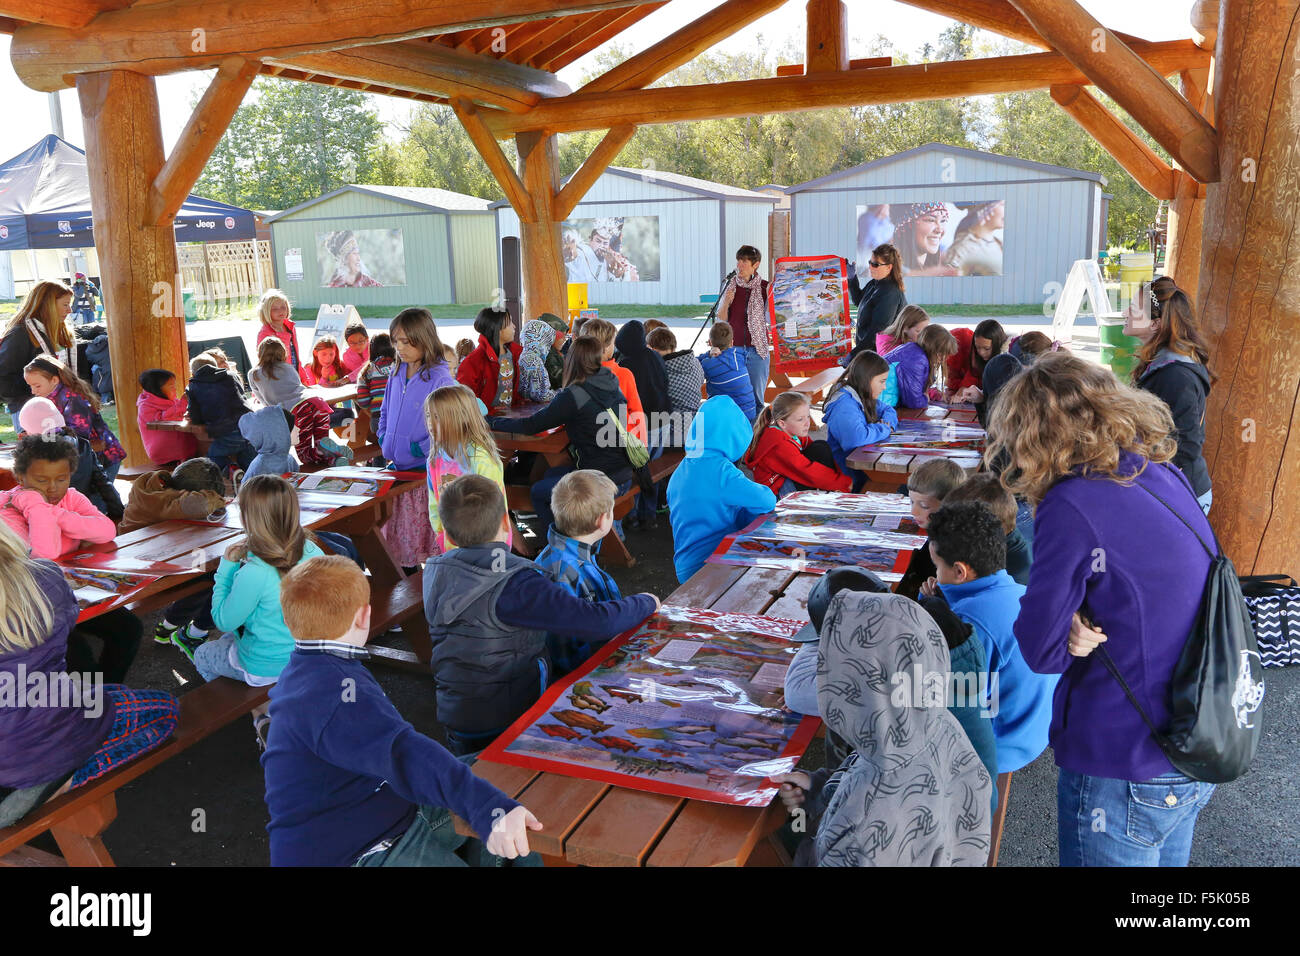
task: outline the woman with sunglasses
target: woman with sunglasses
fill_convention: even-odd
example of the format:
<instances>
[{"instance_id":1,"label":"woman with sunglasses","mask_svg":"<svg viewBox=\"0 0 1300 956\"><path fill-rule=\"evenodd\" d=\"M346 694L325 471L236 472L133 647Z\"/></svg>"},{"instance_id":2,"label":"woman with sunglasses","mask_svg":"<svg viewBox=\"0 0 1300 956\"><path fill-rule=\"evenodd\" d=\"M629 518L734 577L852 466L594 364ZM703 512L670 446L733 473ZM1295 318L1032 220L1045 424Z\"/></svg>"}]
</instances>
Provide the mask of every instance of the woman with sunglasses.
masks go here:
<instances>
[{"instance_id":1,"label":"woman with sunglasses","mask_svg":"<svg viewBox=\"0 0 1300 956\"><path fill-rule=\"evenodd\" d=\"M850 263L849 290L852 303L858 307L858 319L855 333L853 356L862 350L875 350L876 336L889 328L906 305L902 264L898 250L891 244L883 244L874 248L868 264L869 281L861 285L855 263Z\"/></svg>"}]
</instances>

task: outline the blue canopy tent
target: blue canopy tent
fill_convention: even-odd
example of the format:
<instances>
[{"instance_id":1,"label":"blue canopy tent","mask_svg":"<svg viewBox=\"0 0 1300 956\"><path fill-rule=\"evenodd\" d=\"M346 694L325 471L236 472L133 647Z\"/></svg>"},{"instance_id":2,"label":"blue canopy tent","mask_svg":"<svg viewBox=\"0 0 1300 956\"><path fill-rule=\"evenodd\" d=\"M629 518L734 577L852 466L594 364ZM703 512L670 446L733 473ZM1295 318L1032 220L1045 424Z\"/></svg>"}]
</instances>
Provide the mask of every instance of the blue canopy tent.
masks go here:
<instances>
[{"instance_id":1,"label":"blue canopy tent","mask_svg":"<svg viewBox=\"0 0 1300 956\"><path fill-rule=\"evenodd\" d=\"M81 248L94 246L89 185L85 152L50 133L28 149L0 165L0 250ZM252 211L190 194L175 218L175 231L177 242L217 242L255 239L256 225Z\"/></svg>"}]
</instances>

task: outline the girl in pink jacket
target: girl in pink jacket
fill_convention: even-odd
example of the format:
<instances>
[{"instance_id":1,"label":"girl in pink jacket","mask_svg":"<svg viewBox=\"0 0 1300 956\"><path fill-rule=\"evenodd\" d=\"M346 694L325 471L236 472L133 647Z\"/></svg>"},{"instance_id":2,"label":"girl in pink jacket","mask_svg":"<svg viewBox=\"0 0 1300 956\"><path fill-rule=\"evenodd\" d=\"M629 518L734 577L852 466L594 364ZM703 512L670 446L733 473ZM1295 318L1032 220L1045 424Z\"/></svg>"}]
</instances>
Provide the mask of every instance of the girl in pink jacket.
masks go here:
<instances>
[{"instance_id":1,"label":"girl in pink jacket","mask_svg":"<svg viewBox=\"0 0 1300 956\"><path fill-rule=\"evenodd\" d=\"M140 374L139 381L142 390L137 400L139 431L149 458L160 468L170 468L197 455L197 444L193 435L187 432L154 430L147 427L149 423L162 421L179 422L185 420L188 410L187 396L178 393L176 375L164 369L151 369Z\"/></svg>"},{"instance_id":2,"label":"girl in pink jacket","mask_svg":"<svg viewBox=\"0 0 1300 956\"><path fill-rule=\"evenodd\" d=\"M20 439L15 452L13 470L20 486L0 493L0 516L31 548L32 557L54 559L79 548L82 542L101 543L112 540L117 532L113 521L100 512L83 494L69 486L77 461L77 446L70 440L50 435L30 435Z\"/></svg>"}]
</instances>

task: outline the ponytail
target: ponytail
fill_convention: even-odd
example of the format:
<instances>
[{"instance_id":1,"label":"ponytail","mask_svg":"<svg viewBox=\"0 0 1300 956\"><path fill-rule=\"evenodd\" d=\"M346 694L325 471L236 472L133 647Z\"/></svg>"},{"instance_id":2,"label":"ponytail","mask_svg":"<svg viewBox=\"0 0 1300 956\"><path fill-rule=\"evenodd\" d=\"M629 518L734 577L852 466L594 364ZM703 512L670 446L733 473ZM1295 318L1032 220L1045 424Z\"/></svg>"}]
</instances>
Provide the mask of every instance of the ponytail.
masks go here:
<instances>
[{"instance_id":1,"label":"ponytail","mask_svg":"<svg viewBox=\"0 0 1300 956\"><path fill-rule=\"evenodd\" d=\"M774 403L766 405L758 415L754 424L752 438L743 458L747 460L756 450L763 434L774 422L773 413Z\"/></svg>"},{"instance_id":2,"label":"ponytail","mask_svg":"<svg viewBox=\"0 0 1300 956\"><path fill-rule=\"evenodd\" d=\"M778 394L773 401L762 410L755 420L753 435L750 445L744 457L746 458L755 451L764 432L778 422L783 421L800 408L811 404L807 395L796 391L788 391Z\"/></svg>"}]
</instances>

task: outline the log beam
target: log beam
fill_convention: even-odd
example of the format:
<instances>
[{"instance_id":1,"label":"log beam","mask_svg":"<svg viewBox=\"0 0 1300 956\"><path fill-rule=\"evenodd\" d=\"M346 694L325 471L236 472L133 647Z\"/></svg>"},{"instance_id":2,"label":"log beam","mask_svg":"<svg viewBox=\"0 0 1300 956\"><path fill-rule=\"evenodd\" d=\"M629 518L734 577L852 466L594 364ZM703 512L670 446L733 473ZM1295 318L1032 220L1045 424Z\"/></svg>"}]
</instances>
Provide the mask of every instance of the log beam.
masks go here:
<instances>
[{"instance_id":1,"label":"log beam","mask_svg":"<svg viewBox=\"0 0 1300 956\"><path fill-rule=\"evenodd\" d=\"M96 247L99 253L115 393L120 409L134 409L139 392L138 375L147 369L162 368L175 371L182 386L188 377L188 359L173 226L170 222L160 225L148 221L147 206L150 191L165 162L158 101L153 78L126 71L79 76L77 88L83 124ZM134 414L121 414L119 422L120 437L127 452L127 465L147 465L148 461Z\"/></svg>"},{"instance_id":2,"label":"log beam","mask_svg":"<svg viewBox=\"0 0 1300 956\"><path fill-rule=\"evenodd\" d=\"M15 71L28 87L49 92L69 86L77 74L123 69L151 76L214 67L231 55L260 60L279 59L457 31L635 5L639 0L482 0L388 0L381 6L356 4L353 0L315 0L306 4L293 0L164 0L99 14L81 30L73 31L54 26L28 25L15 31L10 57Z\"/></svg>"},{"instance_id":3,"label":"log beam","mask_svg":"<svg viewBox=\"0 0 1300 956\"><path fill-rule=\"evenodd\" d=\"M153 184L146 213L146 223L159 226L170 225L228 127L260 68L258 63L231 57L218 71L194 111Z\"/></svg>"},{"instance_id":4,"label":"log beam","mask_svg":"<svg viewBox=\"0 0 1300 956\"><path fill-rule=\"evenodd\" d=\"M1174 197L1174 170L1166 163L1134 132L1081 85L1058 86L1050 88L1050 96L1086 131L1149 193L1159 199L1168 200Z\"/></svg>"},{"instance_id":5,"label":"log beam","mask_svg":"<svg viewBox=\"0 0 1300 956\"><path fill-rule=\"evenodd\" d=\"M124 6L128 0L114 3L101 3L96 0L0 0L0 16L9 17L21 22L49 25L69 29L79 29L87 24L107 8Z\"/></svg>"},{"instance_id":6,"label":"log beam","mask_svg":"<svg viewBox=\"0 0 1300 956\"><path fill-rule=\"evenodd\" d=\"M692 86L588 92L586 87L569 96L544 101L525 114L493 114L484 120L499 138L529 129L555 133L607 128L627 123L642 125L852 106L950 98L1051 88L1055 84L1084 84L1090 80L1060 53L1038 53L1012 56L951 61L805 76L781 77ZM1187 40L1140 44L1137 50L1161 73L1208 66L1209 55Z\"/></svg>"},{"instance_id":7,"label":"log beam","mask_svg":"<svg viewBox=\"0 0 1300 956\"><path fill-rule=\"evenodd\" d=\"M1189 13L1189 19L1194 32L1194 42L1203 49L1213 52L1217 38L1219 15L1219 5L1218 0L1196 0Z\"/></svg>"},{"instance_id":8,"label":"log beam","mask_svg":"<svg viewBox=\"0 0 1300 956\"><path fill-rule=\"evenodd\" d=\"M583 86L579 93L591 93L644 88L766 14L782 6L786 0L728 0L717 7Z\"/></svg>"},{"instance_id":9,"label":"log beam","mask_svg":"<svg viewBox=\"0 0 1300 956\"><path fill-rule=\"evenodd\" d=\"M881 57L857 58L849 60L847 68L851 70L887 67L894 65L892 57L885 56ZM781 64L777 66L775 75L779 77L804 75L807 71L804 63L795 63L791 64Z\"/></svg>"},{"instance_id":10,"label":"log beam","mask_svg":"<svg viewBox=\"0 0 1300 956\"><path fill-rule=\"evenodd\" d=\"M1212 475L1214 500L1210 517L1222 547L1242 574L1279 572L1300 575L1300 551L1296 546L1296 528L1300 526L1300 272L1294 266L1300 255L1300 239L1292 225L1300 220L1300 187L1296 151L1300 138L1300 86L1292 79L1300 56L1300 0L1270 0L1266 3L1224 0L1218 38L1214 96L1224 178L1207 187L1197 308L1218 380L1208 395L1205 457Z\"/></svg>"},{"instance_id":11,"label":"log beam","mask_svg":"<svg viewBox=\"0 0 1300 956\"><path fill-rule=\"evenodd\" d=\"M1014 39L1031 46L1047 50L1050 46L1028 21L1008 0L900 0L900 2Z\"/></svg>"},{"instance_id":12,"label":"log beam","mask_svg":"<svg viewBox=\"0 0 1300 956\"><path fill-rule=\"evenodd\" d=\"M626 125L611 129L594 149L587 159L559 192L554 203L554 214L558 221L566 220L578 203L635 133L636 126Z\"/></svg>"},{"instance_id":13,"label":"log beam","mask_svg":"<svg viewBox=\"0 0 1300 956\"><path fill-rule=\"evenodd\" d=\"M849 63L847 37L847 9L842 0L807 0L806 11L806 52L805 59L806 73L818 73L847 71Z\"/></svg>"},{"instance_id":14,"label":"log beam","mask_svg":"<svg viewBox=\"0 0 1300 956\"><path fill-rule=\"evenodd\" d=\"M1165 273L1175 279L1182 288L1194 296L1199 282L1202 241L1205 188L1184 171L1176 168L1174 181L1175 195L1169 207L1167 234ZM1183 96L1209 120L1213 118L1213 99L1207 88L1207 70L1185 70L1180 74Z\"/></svg>"},{"instance_id":15,"label":"log beam","mask_svg":"<svg viewBox=\"0 0 1300 956\"><path fill-rule=\"evenodd\" d=\"M532 220L521 219L522 266L524 291L523 314L525 318L535 318L545 312L562 316L567 314L567 296L561 239L561 222L554 205L559 189L559 167L556 137L526 131L515 138L523 174L523 182L534 203L535 215Z\"/></svg>"},{"instance_id":16,"label":"log beam","mask_svg":"<svg viewBox=\"0 0 1300 956\"><path fill-rule=\"evenodd\" d=\"M1185 169L1202 183L1219 179L1218 135L1213 127L1183 99L1165 79L1166 72L1155 68L1072 0L1010 0L1037 32L1137 121Z\"/></svg>"},{"instance_id":17,"label":"log beam","mask_svg":"<svg viewBox=\"0 0 1300 956\"><path fill-rule=\"evenodd\" d=\"M487 129L477 108L467 100L460 98L452 98L451 105L477 150L500 185L521 221L534 219L537 215L528 190L491 132Z\"/></svg>"},{"instance_id":18,"label":"log beam","mask_svg":"<svg viewBox=\"0 0 1300 956\"><path fill-rule=\"evenodd\" d=\"M322 75L439 96L456 96L479 104L515 112L525 112L545 97L564 96L571 89L553 74L486 55L472 54L438 43L411 42L349 48L339 51L309 54L269 62Z\"/></svg>"}]
</instances>

